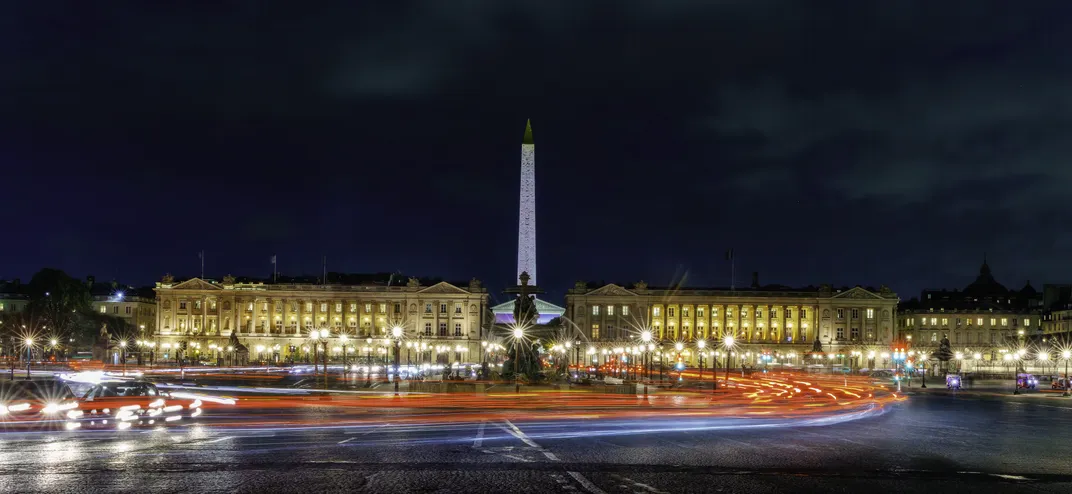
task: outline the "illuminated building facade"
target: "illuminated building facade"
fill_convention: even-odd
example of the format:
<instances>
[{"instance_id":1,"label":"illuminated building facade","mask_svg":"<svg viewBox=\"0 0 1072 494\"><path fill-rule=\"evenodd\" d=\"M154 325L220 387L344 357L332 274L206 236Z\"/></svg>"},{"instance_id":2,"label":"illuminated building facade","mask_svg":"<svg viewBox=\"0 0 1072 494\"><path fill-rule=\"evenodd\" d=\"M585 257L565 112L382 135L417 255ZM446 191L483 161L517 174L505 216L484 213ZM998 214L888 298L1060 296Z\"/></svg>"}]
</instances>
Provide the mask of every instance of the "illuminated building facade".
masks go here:
<instances>
[{"instance_id":1,"label":"illuminated building facade","mask_svg":"<svg viewBox=\"0 0 1072 494\"><path fill-rule=\"evenodd\" d=\"M342 352L358 357L389 353L392 344L386 341L395 326L403 330L402 363L448 363L472 361L478 358L487 305L487 292L475 278L463 287L445 282L424 285L413 277L403 286L392 286L388 283L338 284L240 282L230 276L219 282L194 278L179 283L168 276L156 285L157 318L155 338L160 358L172 360L183 347L187 358L223 358L232 333L249 351L249 359L256 361L307 361L311 358L314 329L320 345L326 344L331 360L342 358ZM327 330L326 340L318 335Z\"/></svg>"},{"instance_id":2,"label":"illuminated building facade","mask_svg":"<svg viewBox=\"0 0 1072 494\"><path fill-rule=\"evenodd\" d=\"M1021 290L1008 289L995 279L985 258L976 280L961 290L924 290L919 299L913 298L901 304L898 310L897 323L898 329L913 348L935 352L944 336L949 339L952 350L973 358L978 353L980 361L1001 360L1002 354L1014 350L1039 337L1042 327L1042 296L1028 282Z\"/></svg>"},{"instance_id":3,"label":"illuminated building facade","mask_svg":"<svg viewBox=\"0 0 1072 494\"><path fill-rule=\"evenodd\" d=\"M860 287L835 289L828 285L796 289L782 286L759 286L755 275L753 287L733 290L725 288L650 287L641 281L628 288L613 284L598 287L580 281L566 295L566 317L595 347L616 347L636 345L643 330L650 330L654 339L665 348L679 342L696 354L698 341L703 340L709 352L719 346L727 335L732 335L739 351L757 355L766 350L801 358L813 349L815 340L820 340L823 352L830 353L857 346L889 347L896 338L894 318L899 298L885 286L877 290Z\"/></svg>"}]
</instances>

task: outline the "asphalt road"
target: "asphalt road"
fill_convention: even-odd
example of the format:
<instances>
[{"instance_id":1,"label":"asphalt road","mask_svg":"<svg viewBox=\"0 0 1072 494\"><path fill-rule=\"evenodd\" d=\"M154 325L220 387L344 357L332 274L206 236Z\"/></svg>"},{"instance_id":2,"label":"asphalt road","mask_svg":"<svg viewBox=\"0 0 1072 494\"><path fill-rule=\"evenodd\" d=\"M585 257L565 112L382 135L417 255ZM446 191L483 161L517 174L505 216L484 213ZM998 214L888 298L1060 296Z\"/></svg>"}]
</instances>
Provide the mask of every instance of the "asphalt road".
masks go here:
<instances>
[{"instance_id":1,"label":"asphalt road","mask_svg":"<svg viewBox=\"0 0 1072 494\"><path fill-rule=\"evenodd\" d=\"M377 424L349 428L247 430L189 426L152 431L0 434L0 492L258 492L575 492L579 493L808 492L891 490L1033 492L1072 492L1072 433L1066 424L1072 419L1072 399L1026 397L994 399L923 395L862 418L826 425L746 421L673 420L613 421L578 419L539 423L510 421L505 415L489 416L488 421L437 426Z\"/></svg>"}]
</instances>

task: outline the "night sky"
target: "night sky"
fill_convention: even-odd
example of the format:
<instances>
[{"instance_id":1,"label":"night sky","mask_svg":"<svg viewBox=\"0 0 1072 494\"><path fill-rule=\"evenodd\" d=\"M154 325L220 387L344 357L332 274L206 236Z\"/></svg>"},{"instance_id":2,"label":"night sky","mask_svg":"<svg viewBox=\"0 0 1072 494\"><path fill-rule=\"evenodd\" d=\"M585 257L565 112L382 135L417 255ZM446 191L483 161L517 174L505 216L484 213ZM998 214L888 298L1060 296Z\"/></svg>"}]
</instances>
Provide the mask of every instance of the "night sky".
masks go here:
<instances>
[{"instance_id":1,"label":"night sky","mask_svg":"<svg viewBox=\"0 0 1072 494\"><path fill-rule=\"evenodd\" d=\"M149 284L165 273L196 276L203 248L208 276L269 274L274 253L284 274L319 273L323 254L331 271L393 272L455 279L481 278L497 292L515 278L520 143L526 119L531 117L536 141L539 279L555 301L577 280L729 285L726 249L735 248L738 285L759 270L762 283L890 286L907 299L923 288L962 287L975 277L985 250L996 277L1010 287L1072 280L1067 192L1072 181L1072 6L1065 2L844 2L663 0L646 2L531 2L446 0L418 2L201 2L7 2L0 10L0 177L3 185L0 278L24 278L43 266L134 284Z\"/></svg>"}]
</instances>

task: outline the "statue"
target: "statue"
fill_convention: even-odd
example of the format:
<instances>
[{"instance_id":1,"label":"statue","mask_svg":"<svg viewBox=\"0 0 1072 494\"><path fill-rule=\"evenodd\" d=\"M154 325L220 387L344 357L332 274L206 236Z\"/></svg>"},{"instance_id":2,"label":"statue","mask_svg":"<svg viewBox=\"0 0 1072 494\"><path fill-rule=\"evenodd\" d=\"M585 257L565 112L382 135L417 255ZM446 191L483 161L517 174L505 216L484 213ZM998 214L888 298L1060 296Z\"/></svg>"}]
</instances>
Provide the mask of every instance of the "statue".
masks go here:
<instances>
[{"instance_id":1,"label":"statue","mask_svg":"<svg viewBox=\"0 0 1072 494\"><path fill-rule=\"evenodd\" d=\"M634 290L639 291L643 291L647 289L648 285L645 281L642 280L637 282L634 285Z\"/></svg>"},{"instance_id":2,"label":"statue","mask_svg":"<svg viewBox=\"0 0 1072 494\"><path fill-rule=\"evenodd\" d=\"M583 281L576 281L575 284L574 289L578 291L586 291L588 290L588 286L587 282Z\"/></svg>"},{"instance_id":3,"label":"statue","mask_svg":"<svg viewBox=\"0 0 1072 494\"><path fill-rule=\"evenodd\" d=\"M812 354L813 353L821 353L823 352L822 345L819 338L816 338L813 342Z\"/></svg>"},{"instance_id":4,"label":"statue","mask_svg":"<svg viewBox=\"0 0 1072 494\"><path fill-rule=\"evenodd\" d=\"M469 285L469 290L472 292L479 291L481 287L481 282L477 279L475 277L470 280Z\"/></svg>"},{"instance_id":5,"label":"statue","mask_svg":"<svg viewBox=\"0 0 1072 494\"><path fill-rule=\"evenodd\" d=\"M103 323L98 336L92 347L92 360L104 362L107 360L109 351L112 345L111 344L110 335L107 328L107 323Z\"/></svg>"},{"instance_id":6,"label":"statue","mask_svg":"<svg viewBox=\"0 0 1072 494\"><path fill-rule=\"evenodd\" d=\"M879 291L880 295L887 296L893 295L895 293L889 287L885 285L881 285Z\"/></svg>"},{"instance_id":7,"label":"statue","mask_svg":"<svg viewBox=\"0 0 1072 494\"><path fill-rule=\"evenodd\" d=\"M226 285L234 285L236 280L234 276L233 276L229 274L223 278L223 284Z\"/></svg>"},{"instance_id":8,"label":"statue","mask_svg":"<svg viewBox=\"0 0 1072 494\"><path fill-rule=\"evenodd\" d=\"M420 282L417 278L413 277L410 277L407 282L407 287L410 288L419 288L420 286Z\"/></svg>"},{"instance_id":9,"label":"statue","mask_svg":"<svg viewBox=\"0 0 1072 494\"><path fill-rule=\"evenodd\" d=\"M525 327L534 325L538 318L538 311L535 302L535 296L522 293L515 299L514 310L514 321L519 325Z\"/></svg>"},{"instance_id":10,"label":"statue","mask_svg":"<svg viewBox=\"0 0 1072 494\"><path fill-rule=\"evenodd\" d=\"M162 279L162 283L165 284L171 284L174 282L174 278L170 273L166 273L163 277Z\"/></svg>"}]
</instances>

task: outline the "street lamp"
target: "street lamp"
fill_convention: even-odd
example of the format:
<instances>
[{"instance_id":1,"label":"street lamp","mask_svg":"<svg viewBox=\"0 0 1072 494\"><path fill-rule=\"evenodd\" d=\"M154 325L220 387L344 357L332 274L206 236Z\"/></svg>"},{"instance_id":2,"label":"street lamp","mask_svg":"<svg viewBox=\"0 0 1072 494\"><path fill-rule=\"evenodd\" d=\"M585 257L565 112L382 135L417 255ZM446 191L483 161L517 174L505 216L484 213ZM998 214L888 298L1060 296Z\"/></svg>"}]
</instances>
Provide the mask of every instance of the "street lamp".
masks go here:
<instances>
[{"instance_id":1,"label":"street lamp","mask_svg":"<svg viewBox=\"0 0 1072 494\"><path fill-rule=\"evenodd\" d=\"M347 363L348 341L348 336L344 333L340 334L339 339L342 345L343 355L343 365L342 372L344 380L347 372Z\"/></svg>"},{"instance_id":2,"label":"street lamp","mask_svg":"<svg viewBox=\"0 0 1072 494\"><path fill-rule=\"evenodd\" d=\"M403 329L397 325L392 328L391 333L394 339L395 352L394 353L394 389L396 393L399 391L399 378L400 374L399 370L400 364L399 360L401 340L403 335Z\"/></svg>"},{"instance_id":3,"label":"street lamp","mask_svg":"<svg viewBox=\"0 0 1072 494\"><path fill-rule=\"evenodd\" d=\"M641 341L644 343L643 348L644 348L647 373L647 380L651 381L651 358L650 349L653 336L651 330L643 330L641 333Z\"/></svg>"},{"instance_id":4,"label":"street lamp","mask_svg":"<svg viewBox=\"0 0 1072 494\"><path fill-rule=\"evenodd\" d=\"M126 366L125 353L125 349L128 343L124 340L125 341L120 341L121 354L121 358L123 366L122 374L125 376L126 374Z\"/></svg>"},{"instance_id":5,"label":"street lamp","mask_svg":"<svg viewBox=\"0 0 1072 494\"><path fill-rule=\"evenodd\" d=\"M704 349L706 345L706 341L702 339L698 341L697 340L696 344L699 350L698 360L699 374L699 378L698 378L702 386L704 364L703 360L704 354Z\"/></svg>"},{"instance_id":6,"label":"street lamp","mask_svg":"<svg viewBox=\"0 0 1072 494\"><path fill-rule=\"evenodd\" d=\"M371 386L371 346L374 340L369 336L366 340L366 347L365 345L366 353L366 386Z\"/></svg>"},{"instance_id":7,"label":"street lamp","mask_svg":"<svg viewBox=\"0 0 1072 494\"><path fill-rule=\"evenodd\" d=\"M1070 396L1069 374L1068 369L1069 359L1072 358L1072 351L1068 350L1064 350L1062 353L1062 357L1065 361L1065 377L1062 396Z\"/></svg>"},{"instance_id":8,"label":"street lamp","mask_svg":"<svg viewBox=\"0 0 1072 494\"><path fill-rule=\"evenodd\" d=\"M28 381L31 377L31 373L30 369L32 357L32 350L34 342L33 338L26 338L24 342L26 346L27 350L27 373L26 378Z\"/></svg>"},{"instance_id":9,"label":"street lamp","mask_svg":"<svg viewBox=\"0 0 1072 494\"><path fill-rule=\"evenodd\" d=\"M728 380L730 365L730 361L731 351L734 346L735 341L733 335L725 335L723 342L726 349L726 362L725 373L726 387L728 392Z\"/></svg>"},{"instance_id":10,"label":"street lamp","mask_svg":"<svg viewBox=\"0 0 1072 494\"><path fill-rule=\"evenodd\" d=\"M515 393L519 394L520 390L519 371L519 354L520 342L524 337L524 330L520 327L515 327L512 332L514 340L515 355L514 364L515 388Z\"/></svg>"}]
</instances>

